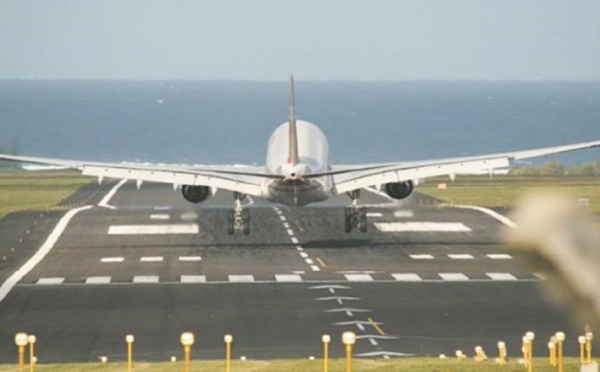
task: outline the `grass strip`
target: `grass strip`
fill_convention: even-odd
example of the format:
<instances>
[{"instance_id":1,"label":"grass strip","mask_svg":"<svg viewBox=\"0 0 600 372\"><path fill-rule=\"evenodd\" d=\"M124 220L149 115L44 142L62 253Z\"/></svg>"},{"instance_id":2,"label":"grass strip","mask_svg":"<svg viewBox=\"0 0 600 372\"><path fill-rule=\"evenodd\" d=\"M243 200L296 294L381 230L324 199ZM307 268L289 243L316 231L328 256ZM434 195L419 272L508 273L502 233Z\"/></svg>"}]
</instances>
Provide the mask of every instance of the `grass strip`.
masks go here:
<instances>
[{"instance_id":1,"label":"grass strip","mask_svg":"<svg viewBox=\"0 0 600 372\"><path fill-rule=\"evenodd\" d=\"M0 173L0 219L12 212L26 210L47 210L55 207L62 201L70 196L80 187L90 182L90 178L81 176L79 172L75 171L45 171L41 172L17 171L5 171Z\"/></svg>"},{"instance_id":2,"label":"grass strip","mask_svg":"<svg viewBox=\"0 0 600 372\"><path fill-rule=\"evenodd\" d=\"M494 208L512 208L523 195L529 192L545 190L563 193L572 196L574 204L580 199L587 199L589 204L586 208L588 212L596 214L600 213L600 178L596 177L533 177L499 176L490 177L459 176L453 184L446 178L433 178L418 186L417 191L435 198L445 203L453 205L470 205Z\"/></svg>"},{"instance_id":3,"label":"grass strip","mask_svg":"<svg viewBox=\"0 0 600 372\"><path fill-rule=\"evenodd\" d=\"M515 359L511 359L507 365L499 366L492 358L482 363L478 363L471 359L459 360L452 358L444 359L411 357L397 359L383 360L357 359L353 360L353 371L394 372L472 372L492 371L513 372L521 372L527 369ZM323 370L323 363L321 359L311 360L298 360L242 361L237 360L232 362L231 372L317 372ZM122 372L127 371L127 364L122 362L106 363L58 364L41 364L36 367L36 371L49 372L84 372L88 371L101 372ZM151 372L182 371L183 365L182 361L157 363L139 362L134 362L133 371ZM225 371L224 361L191 361L191 371L198 372ZM548 358L534 358L533 369L539 372L556 372L556 367L550 366ZM329 372L341 372L345 370L345 359L332 359L329 365ZM564 358L564 371L579 371L579 360L575 358ZM0 365L0 372L17 370L16 365Z\"/></svg>"}]
</instances>

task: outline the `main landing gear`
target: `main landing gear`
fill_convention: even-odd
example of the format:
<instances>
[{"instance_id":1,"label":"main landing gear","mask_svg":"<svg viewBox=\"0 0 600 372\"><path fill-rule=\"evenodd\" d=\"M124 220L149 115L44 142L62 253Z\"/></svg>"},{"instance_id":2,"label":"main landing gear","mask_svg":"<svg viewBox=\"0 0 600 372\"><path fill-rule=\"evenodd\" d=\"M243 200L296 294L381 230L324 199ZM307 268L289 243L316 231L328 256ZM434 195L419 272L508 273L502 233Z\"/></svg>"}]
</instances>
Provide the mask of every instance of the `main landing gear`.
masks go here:
<instances>
[{"instance_id":1,"label":"main landing gear","mask_svg":"<svg viewBox=\"0 0 600 372\"><path fill-rule=\"evenodd\" d=\"M367 231L367 211L366 207L358 207L358 200L360 196L360 190L356 190L347 194L352 198L352 205L345 207L345 232L350 233L353 229L357 228L363 233Z\"/></svg>"},{"instance_id":2,"label":"main landing gear","mask_svg":"<svg viewBox=\"0 0 600 372\"><path fill-rule=\"evenodd\" d=\"M229 211L228 216L228 234L233 235L237 231L242 231L244 235L249 235L250 229L250 215L248 210L243 208L241 202L246 196L235 191L234 196L235 200L235 204L234 209Z\"/></svg>"}]
</instances>

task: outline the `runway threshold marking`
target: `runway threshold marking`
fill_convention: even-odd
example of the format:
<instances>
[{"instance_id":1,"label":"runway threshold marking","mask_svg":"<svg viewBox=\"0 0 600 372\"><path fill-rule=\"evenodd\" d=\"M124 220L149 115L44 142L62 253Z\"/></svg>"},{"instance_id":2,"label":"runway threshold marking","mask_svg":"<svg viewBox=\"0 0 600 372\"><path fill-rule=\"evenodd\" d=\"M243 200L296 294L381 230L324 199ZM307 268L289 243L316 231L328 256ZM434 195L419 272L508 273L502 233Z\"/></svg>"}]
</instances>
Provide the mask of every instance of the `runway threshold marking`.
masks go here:
<instances>
[{"instance_id":1,"label":"runway threshold marking","mask_svg":"<svg viewBox=\"0 0 600 372\"><path fill-rule=\"evenodd\" d=\"M92 205L70 210L60 220L54 229L36 253L20 268L11 275L0 287L0 302L5 298L15 285L37 265L49 253L64 231L73 217L80 212L92 208Z\"/></svg>"}]
</instances>

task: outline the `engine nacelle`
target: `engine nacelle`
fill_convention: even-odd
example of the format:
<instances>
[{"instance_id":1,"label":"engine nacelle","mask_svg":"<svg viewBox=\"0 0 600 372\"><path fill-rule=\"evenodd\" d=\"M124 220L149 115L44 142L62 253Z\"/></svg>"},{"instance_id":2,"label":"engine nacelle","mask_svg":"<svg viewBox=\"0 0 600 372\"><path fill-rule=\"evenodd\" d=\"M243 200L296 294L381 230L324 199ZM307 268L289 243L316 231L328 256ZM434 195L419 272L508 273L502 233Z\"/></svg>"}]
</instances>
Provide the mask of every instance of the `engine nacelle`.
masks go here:
<instances>
[{"instance_id":1,"label":"engine nacelle","mask_svg":"<svg viewBox=\"0 0 600 372\"><path fill-rule=\"evenodd\" d=\"M411 195L414 189L414 185L412 181L407 181L403 182L394 182L385 184L382 188L385 193L392 198L397 199L404 199Z\"/></svg>"},{"instance_id":2,"label":"engine nacelle","mask_svg":"<svg viewBox=\"0 0 600 372\"><path fill-rule=\"evenodd\" d=\"M192 203L198 203L202 202L211 196L211 189L206 186L201 186L183 185L181 189L182 194L184 199Z\"/></svg>"}]
</instances>

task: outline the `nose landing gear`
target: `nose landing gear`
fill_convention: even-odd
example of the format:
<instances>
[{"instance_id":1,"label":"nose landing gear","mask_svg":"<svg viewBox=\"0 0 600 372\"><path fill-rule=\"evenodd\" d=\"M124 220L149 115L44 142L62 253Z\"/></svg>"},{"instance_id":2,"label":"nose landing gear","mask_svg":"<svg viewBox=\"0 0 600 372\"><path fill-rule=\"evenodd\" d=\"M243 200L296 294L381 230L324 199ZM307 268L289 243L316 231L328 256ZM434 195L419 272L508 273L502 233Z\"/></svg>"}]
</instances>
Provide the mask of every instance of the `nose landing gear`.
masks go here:
<instances>
[{"instance_id":1,"label":"nose landing gear","mask_svg":"<svg viewBox=\"0 0 600 372\"><path fill-rule=\"evenodd\" d=\"M357 228L363 233L367 231L367 211L366 207L360 207L358 204L358 200L360 196L360 190L356 190L349 193L348 194L352 200L352 205L345 207L345 232L350 233L353 229Z\"/></svg>"},{"instance_id":2,"label":"nose landing gear","mask_svg":"<svg viewBox=\"0 0 600 372\"><path fill-rule=\"evenodd\" d=\"M234 194L235 202L234 209L229 211L228 216L228 234L233 235L237 231L241 231L245 235L249 235L250 231L250 215L248 210L243 208L241 202L241 201L247 196L236 192Z\"/></svg>"}]
</instances>

